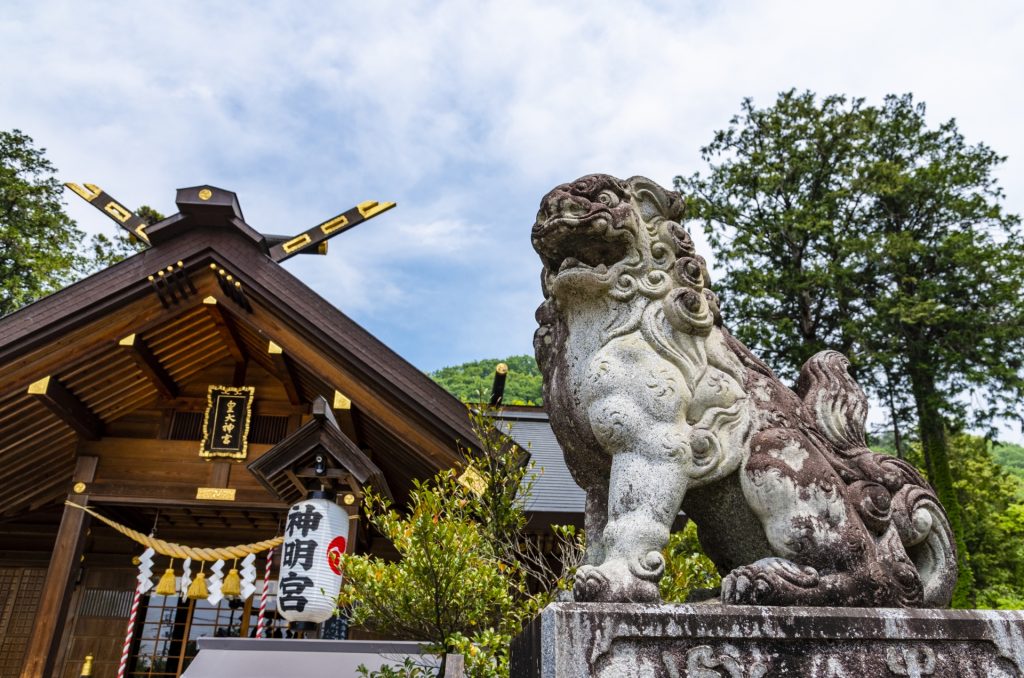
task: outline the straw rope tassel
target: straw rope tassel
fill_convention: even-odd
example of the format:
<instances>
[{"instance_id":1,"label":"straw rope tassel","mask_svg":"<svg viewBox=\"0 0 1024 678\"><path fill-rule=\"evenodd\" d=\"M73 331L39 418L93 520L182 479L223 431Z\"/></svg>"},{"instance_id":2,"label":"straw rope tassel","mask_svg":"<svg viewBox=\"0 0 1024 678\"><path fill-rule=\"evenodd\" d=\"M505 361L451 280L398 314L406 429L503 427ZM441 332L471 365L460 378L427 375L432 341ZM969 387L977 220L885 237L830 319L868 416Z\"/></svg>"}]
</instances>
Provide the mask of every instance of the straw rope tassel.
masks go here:
<instances>
[{"instance_id":1,"label":"straw rope tassel","mask_svg":"<svg viewBox=\"0 0 1024 678\"><path fill-rule=\"evenodd\" d=\"M222 583L221 590L222 594L226 597L241 597L241 584L239 572L237 569L237 560L236 558L232 567Z\"/></svg>"},{"instance_id":2,"label":"straw rope tassel","mask_svg":"<svg viewBox=\"0 0 1024 678\"><path fill-rule=\"evenodd\" d=\"M135 628L138 609L141 595L142 583L140 582L137 586L134 595L129 616L126 635L122 650L120 661L118 669L117 678L124 678L126 674L127 665Z\"/></svg>"},{"instance_id":3,"label":"straw rope tassel","mask_svg":"<svg viewBox=\"0 0 1024 678\"><path fill-rule=\"evenodd\" d=\"M202 563L200 566L200 571L192 582L188 590L186 597L193 600L206 599L210 596L209 595Z\"/></svg>"},{"instance_id":4,"label":"straw rope tassel","mask_svg":"<svg viewBox=\"0 0 1024 678\"><path fill-rule=\"evenodd\" d=\"M173 557L168 567L156 587L155 592L157 595L168 596L172 596L176 594L177 590L177 585L173 565Z\"/></svg>"},{"instance_id":5,"label":"straw rope tassel","mask_svg":"<svg viewBox=\"0 0 1024 678\"><path fill-rule=\"evenodd\" d=\"M144 535L132 529L118 523L88 508L65 500L66 505L80 509L124 535L164 556L180 559L189 558L195 561L210 562L239 558L243 558L251 553L258 553L282 544L284 540L284 536L244 545L240 545L217 548L202 548L176 544Z\"/></svg>"},{"instance_id":6,"label":"straw rope tassel","mask_svg":"<svg viewBox=\"0 0 1024 678\"><path fill-rule=\"evenodd\" d=\"M272 548L267 551L265 566L262 592L260 600L257 625L257 638L264 638L266 634L266 611L268 599L269 584L271 572L272 561L274 549Z\"/></svg>"}]
</instances>

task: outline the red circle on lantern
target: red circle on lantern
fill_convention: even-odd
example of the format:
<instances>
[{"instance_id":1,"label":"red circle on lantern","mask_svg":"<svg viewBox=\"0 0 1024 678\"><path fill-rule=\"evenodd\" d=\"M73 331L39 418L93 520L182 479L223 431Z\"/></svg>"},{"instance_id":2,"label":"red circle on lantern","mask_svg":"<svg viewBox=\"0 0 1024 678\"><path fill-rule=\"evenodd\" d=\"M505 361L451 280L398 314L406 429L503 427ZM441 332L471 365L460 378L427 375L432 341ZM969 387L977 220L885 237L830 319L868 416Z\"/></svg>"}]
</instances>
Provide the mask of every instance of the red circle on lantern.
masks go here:
<instances>
[{"instance_id":1,"label":"red circle on lantern","mask_svg":"<svg viewBox=\"0 0 1024 678\"><path fill-rule=\"evenodd\" d=\"M331 541L328 547L326 557L331 570L338 575L342 575L342 557L346 551L346 540L344 536L338 536Z\"/></svg>"}]
</instances>

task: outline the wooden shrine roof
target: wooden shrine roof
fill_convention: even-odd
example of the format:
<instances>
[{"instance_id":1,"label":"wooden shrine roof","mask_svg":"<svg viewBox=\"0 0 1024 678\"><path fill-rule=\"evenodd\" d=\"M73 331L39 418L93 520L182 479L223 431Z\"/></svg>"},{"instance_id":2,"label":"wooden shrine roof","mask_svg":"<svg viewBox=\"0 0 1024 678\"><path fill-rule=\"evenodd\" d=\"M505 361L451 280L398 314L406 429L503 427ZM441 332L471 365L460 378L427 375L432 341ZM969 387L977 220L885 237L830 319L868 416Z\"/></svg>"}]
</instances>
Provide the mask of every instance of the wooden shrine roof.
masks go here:
<instances>
[{"instance_id":1,"label":"wooden shrine roof","mask_svg":"<svg viewBox=\"0 0 1024 678\"><path fill-rule=\"evenodd\" d=\"M0 516L12 516L54 502L68 493L77 456L107 425L143 407L176 405L176 387L200 377L212 365L233 358L257 365L282 381L293 404L306 406L319 396L331 403L337 391L351 400L353 425L360 444L379 453L374 459L395 489L460 461L459 444L475 444L463 404L268 257L272 242L244 222L234 194L214 188L225 209L185 210L181 189L178 203L183 211L150 228L152 247L0 319ZM176 270L173 298L165 288L162 301L149 279L159 271ZM222 284L227 274L241 288Z\"/></svg>"}]
</instances>

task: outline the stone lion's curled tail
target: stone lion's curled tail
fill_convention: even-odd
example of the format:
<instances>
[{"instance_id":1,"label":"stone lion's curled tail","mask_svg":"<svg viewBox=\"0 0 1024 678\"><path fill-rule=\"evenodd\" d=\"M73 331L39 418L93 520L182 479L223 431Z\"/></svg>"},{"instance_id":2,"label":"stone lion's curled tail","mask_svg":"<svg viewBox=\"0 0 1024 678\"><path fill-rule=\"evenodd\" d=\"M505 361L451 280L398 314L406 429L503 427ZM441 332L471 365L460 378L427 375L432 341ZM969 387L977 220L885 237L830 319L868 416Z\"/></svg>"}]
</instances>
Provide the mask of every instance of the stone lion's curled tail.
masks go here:
<instances>
[{"instance_id":1,"label":"stone lion's curled tail","mask_svg":"<svg viewBox=\"0 0 1024 678\"><path fill-rule=\"evenodd\" d=\"M895 531L906 555L912 562L920 580L920 589L908 582L907 594L915 603L930 607L943 607L949 603L957 576L955 539L948 519L932 488L912 466L903 460L871 452L867 447L865 431L868 403L865 393L847 371L849 360L837 351L823 351L812 357L802 367L796 390L802 400L805 414L821 434L848 462L842 465L846 470L859 469L863 478L848 484L849 498L859 511L864 522L883 538L891 530Z\"/></svg>"},{"instance_id":2,"label":"stone lion's curled tail","mask_svg":"<svg viewBox=\"0 0 1024 678\"><path fill-rule=\"evenodd\" d=\"M868 400L863 390L848 373L849 360L837 351L827 350L816 354L803 365L795 390L803 402L804 410L809 420L815 424L821 434L841 452L866 447L865 425L868 408Z\"/></svg>"}]
</instances>

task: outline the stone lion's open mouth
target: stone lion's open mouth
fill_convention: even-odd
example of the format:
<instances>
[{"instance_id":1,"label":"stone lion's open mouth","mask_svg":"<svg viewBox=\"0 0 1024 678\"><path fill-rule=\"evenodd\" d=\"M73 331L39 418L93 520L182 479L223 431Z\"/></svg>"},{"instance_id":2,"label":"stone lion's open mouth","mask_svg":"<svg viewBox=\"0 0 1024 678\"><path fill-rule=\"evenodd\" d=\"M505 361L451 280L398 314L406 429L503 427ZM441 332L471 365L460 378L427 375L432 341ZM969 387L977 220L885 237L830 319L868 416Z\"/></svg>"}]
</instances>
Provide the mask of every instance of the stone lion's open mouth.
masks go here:
<instances>
[{"instance_id":1,"label":"stone lion's open mouth","mask_svg":"<svg viewBox=\"0 0 1024 678\"><path fill-rule=\"evenodd\" d=\"M566 217L550 219L538 228L534 243L548 271L555 274L561 274L571 269L604 274L611 267L625 258L629 249L628 235L624 232L612 230L610 215L602 212L585 219Z\"/></svg>"}]
</instances>

